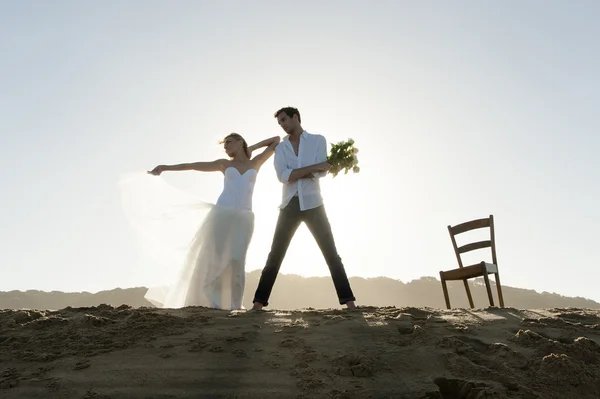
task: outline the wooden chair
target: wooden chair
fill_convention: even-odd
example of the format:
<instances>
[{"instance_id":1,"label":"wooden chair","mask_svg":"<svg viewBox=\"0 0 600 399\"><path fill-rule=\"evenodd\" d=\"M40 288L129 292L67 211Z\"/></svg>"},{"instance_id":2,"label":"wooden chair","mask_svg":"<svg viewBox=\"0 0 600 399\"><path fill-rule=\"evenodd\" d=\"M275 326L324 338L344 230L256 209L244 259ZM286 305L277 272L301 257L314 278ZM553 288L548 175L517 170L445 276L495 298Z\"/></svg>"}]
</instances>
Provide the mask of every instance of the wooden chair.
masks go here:
<instances>
[{"instance_id":1,"label":"wooden chair","mask_svg":"<svg viewBox=\"0 0 600 399\"><path fill-rule=\"evenodd\" d=\"M498 269L498 265L496 255L495 236L493 214L487 218L474 220L457 225L453 227L449 225L448 229L456 256L458 262L459 268L445 271L440 271L440 278L447 308L451 309L446 281L450 281L463 280L469 303L471 308L475 308L468 283L468 279L483 276L490 304L490 306L494 306L494 302L488 274L495 274L495 279L500 307L504 307L504 303ZM469 243L458 247L455 236L472 230L489 227L490 231L490 239L488 240ZM468 252L479 249L491 247L492 263L483 262L468 266L463 266L461 255Z\"/></svg>"}]
</instances>

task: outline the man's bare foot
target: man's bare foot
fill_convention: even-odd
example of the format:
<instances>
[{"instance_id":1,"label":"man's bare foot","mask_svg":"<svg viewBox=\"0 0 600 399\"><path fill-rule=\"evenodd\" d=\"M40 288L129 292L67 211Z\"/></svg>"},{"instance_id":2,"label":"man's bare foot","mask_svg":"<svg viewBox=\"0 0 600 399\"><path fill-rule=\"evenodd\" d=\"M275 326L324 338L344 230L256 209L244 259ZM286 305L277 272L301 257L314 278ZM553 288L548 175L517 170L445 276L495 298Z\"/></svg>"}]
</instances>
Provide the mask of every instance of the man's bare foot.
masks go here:
<instances>
[{"instance_id":1,"label":"man's bare foot","mask_svg":"<svg viewBox=\"0 0 600 399\"><path fill-rule=\"evenodd\" d=\"M350 301L346 302L346 305L348 309L355 309L356 307L355 302L353 301Z\"/></svg>"},{"instance_id":2,"label":"man's bare foot","mask_svg":"<svg viewBox=\"0 0 600 399\"><path fill-rule=\"evenodd\" d=\"M255 303L254 303L252 308L251 311L257 311L262 310L263 306L264 305L258 302L257 302Z\"/></svg>"}]
</instances>

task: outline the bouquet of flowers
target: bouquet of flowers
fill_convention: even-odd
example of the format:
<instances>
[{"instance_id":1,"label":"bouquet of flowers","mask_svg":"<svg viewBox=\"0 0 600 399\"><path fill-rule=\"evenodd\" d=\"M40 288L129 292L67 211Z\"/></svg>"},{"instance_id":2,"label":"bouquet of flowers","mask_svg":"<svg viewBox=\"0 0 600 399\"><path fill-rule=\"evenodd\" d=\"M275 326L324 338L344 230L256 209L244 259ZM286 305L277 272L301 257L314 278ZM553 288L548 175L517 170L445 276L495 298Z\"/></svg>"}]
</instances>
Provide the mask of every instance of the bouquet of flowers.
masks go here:
<instances>
[{"instance_id":1,"label":"bouquet of flowers","mask_svg":"<svg viewBox=\"0 0 600 399\"><path fill-rule=\"evenodd\" d=\"M354 147L354 139L348 139L348 141L342 141L331 145L330 155L328 156L327 161L331 166L329 171L334 177L343 170L346 175L351 170L355 173L359 172L357 153L358 153L358 148Z\"/></svg>"}]
</instances>

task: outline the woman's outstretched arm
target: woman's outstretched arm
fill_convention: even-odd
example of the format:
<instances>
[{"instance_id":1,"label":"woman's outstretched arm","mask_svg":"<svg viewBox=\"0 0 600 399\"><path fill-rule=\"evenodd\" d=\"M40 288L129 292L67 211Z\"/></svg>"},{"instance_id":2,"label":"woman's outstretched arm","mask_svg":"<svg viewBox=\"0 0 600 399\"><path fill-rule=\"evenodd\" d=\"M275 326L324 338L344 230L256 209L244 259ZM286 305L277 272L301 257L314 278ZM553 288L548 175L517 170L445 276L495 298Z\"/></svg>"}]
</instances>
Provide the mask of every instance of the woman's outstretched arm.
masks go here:
<instances>
[{"instance_id":1,"label":"woman's outstretched arm","mask_svg":"<svg viewBox=\"0 0 600 399\"><path fill-rule=\"evenodd\" d=\"M154 175L159 175L163 172L168 171L191 171L191 170L204 172L219 171L223 172L227 166L229 161L225 159L220 159L210 162L204 162L186 163L171 165L160 165L156 166L153 170L147 172Z\"/></svg>"},{"instance_id":2,"label":"woman's outstretched arm","mask_svg":"<svg viewBox=\"0 0 600 399\"><path fill-rule=\"evenodd\" d=\"M264 147L268 147L264 151L253 158L252 160L256 162L256 167L260 168L269 157L271 157L275 150L275 149L280 142L280 136L274 136L274 137L260 141L260 142L248 147L248 150L251 152L259 148Z\"/></svg>"}]
</instances>

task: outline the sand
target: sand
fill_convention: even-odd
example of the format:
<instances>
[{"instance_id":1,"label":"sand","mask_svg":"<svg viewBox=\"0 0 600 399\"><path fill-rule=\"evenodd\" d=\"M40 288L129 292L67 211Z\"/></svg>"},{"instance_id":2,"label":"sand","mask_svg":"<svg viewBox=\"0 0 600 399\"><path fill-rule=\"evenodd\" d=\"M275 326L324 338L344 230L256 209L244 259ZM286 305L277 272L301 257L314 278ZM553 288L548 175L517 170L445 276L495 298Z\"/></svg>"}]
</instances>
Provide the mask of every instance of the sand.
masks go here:
<instances>
[{"instance_id":1,"label":"sand","mask_svg":"<svg viewBox=\"0 0 600 399\"><path fill-rule=\"evenodd\" d=\"M410 398L600 398L600 311L578 308L531 310L505 308L439 310L430 308L362 307L352 311L333 309L309 309L293 311L232 312L194 307L174 310L101 305L87 308L67 308L57 311L31 310L0 310L0 398Z\"/></svg>"}]
</instances>

